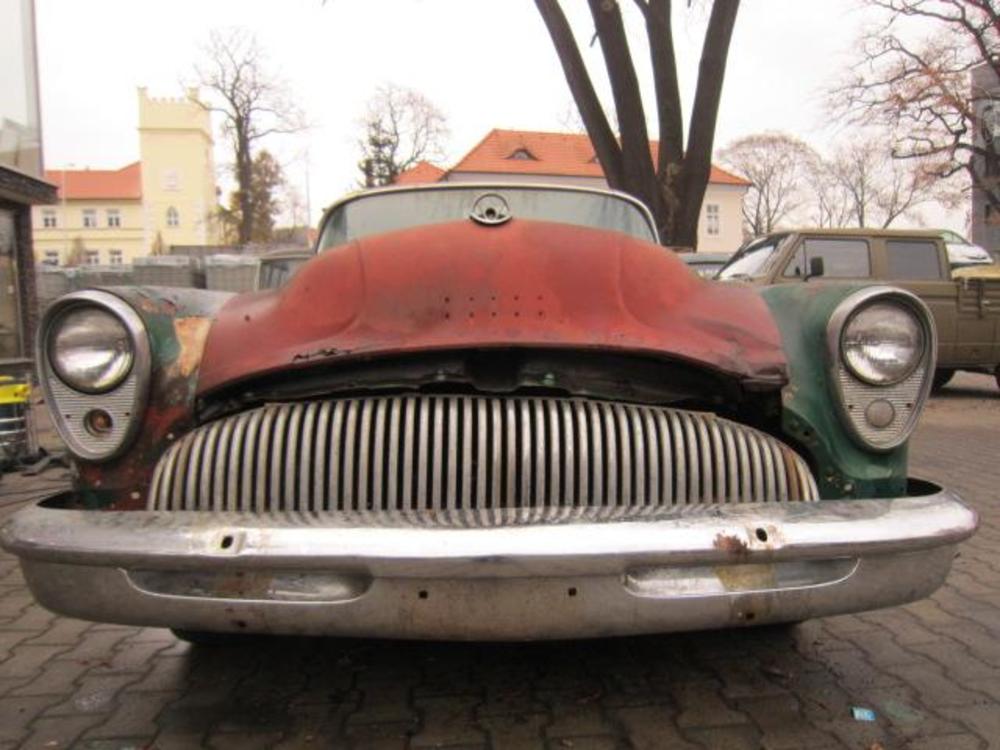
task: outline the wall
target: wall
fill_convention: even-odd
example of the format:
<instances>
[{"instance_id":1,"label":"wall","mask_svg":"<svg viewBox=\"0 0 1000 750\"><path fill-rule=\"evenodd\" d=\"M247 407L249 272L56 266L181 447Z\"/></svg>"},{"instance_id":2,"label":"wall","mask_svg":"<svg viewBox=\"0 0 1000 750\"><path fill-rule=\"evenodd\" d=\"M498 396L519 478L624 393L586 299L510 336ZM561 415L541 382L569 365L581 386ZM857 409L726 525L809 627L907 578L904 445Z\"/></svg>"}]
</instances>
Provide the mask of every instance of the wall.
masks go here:
<instances>
[{"instance_id":1,"label":"wall","mask_svg":"<svg viewBox=\"0 0 1000 750\"><path fill-rule=\"evenodd\" d=\"M159 231L166 246L215 244L218 240L211 214L217 203L213 161L210 113L197 103L197 90L189 90L187 98L163 99L149 97L145 88L139 88L139 114L140 157L142 164L142 191L145 214L146 246L151 247ZM176 209L180 221L177 227L167 226L167 211L172 207Z\"/></svg>"},{"instance_id":2,"label":"wall","mask_svg":"<svg viewBox=\"0 0 1000 750\"><path fill-rule=\"evenodd\" d=\"M130 263L134 257L149 254L146 242L145 212L140 200L74 200L49 206L35 206L32 210L33 235L36 261L41 262L46 259L46 251L58 251L60 264L65 264L75 240L78 236L83 242L85 249L99 251L99 264L110 264L109 249L123 250L123 263ZM94 228L83 228L83 209L92 209L96 211L98 226ZM118 209L121 225L117 228L107 226L107 209ZM57 228L44 228L43 216L46 211L54 211L57 219Z\"/></svg>"}]
</instances>

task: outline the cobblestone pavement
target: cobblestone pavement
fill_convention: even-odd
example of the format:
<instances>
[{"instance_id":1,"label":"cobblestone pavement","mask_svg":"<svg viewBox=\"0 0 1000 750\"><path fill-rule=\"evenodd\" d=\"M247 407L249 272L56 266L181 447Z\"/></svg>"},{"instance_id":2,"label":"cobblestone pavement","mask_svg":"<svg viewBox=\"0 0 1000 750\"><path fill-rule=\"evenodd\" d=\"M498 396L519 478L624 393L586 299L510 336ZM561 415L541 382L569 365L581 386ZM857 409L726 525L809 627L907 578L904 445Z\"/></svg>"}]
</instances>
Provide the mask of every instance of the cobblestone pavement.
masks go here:
<instances>
[{"instance_id":1,"label":"cobblestone pavement","mask_svg":"<svg viewBox=\"0 0 1000 750\"><path fill-rule=\"evenodd\" d=\"M258 640L224 648L197 648L175 640L168 631L94 624L53 616L34 603L11 556L0 556L0 747L163 748L351 747L356 748L758 748L953 749L1000 747L1000 514L994 504L1000 470L1000 397L991 378L964 374L929 406L913 448L914 472L956 487L983 515L979 535L963 546L948 583L933 599L884 611L808 622L797 627L539 644L436 644L350 640ZM44 480L7 476L0 483L0 516L58 482L49 473ZM872 708L877 721L860 723L851 717L851 706Z\"/></svg>"}]
</instances>

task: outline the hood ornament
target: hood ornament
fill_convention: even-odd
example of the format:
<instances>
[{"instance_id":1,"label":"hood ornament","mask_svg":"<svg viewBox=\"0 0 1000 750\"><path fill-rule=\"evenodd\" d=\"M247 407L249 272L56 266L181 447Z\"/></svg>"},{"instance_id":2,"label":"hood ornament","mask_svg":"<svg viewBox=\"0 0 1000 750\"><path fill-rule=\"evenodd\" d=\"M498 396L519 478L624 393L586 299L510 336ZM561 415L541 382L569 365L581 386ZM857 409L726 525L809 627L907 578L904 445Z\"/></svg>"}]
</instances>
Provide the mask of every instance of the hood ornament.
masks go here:
<instances>
[{"instance_id":1,"label":"hood ornament","mask_svg":"<svg viewBox=\"0 0 1000 750\"><path fill-rule=\"evenodd\" d=\"M510 209L505 199L497 193L484 193L476 198L469 215L472 220L484 225L496 225L503 224L511 218Z\"/></svg>"}]
</instances>

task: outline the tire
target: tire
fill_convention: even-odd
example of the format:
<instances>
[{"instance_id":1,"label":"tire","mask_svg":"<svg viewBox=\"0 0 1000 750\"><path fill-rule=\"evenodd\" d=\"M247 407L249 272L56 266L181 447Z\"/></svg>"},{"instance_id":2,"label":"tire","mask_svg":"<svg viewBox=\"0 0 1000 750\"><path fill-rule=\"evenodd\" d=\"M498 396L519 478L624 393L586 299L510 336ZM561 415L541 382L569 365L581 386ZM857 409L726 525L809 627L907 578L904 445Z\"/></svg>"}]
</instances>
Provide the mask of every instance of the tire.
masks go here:
<instances>
[{"instance_id":1,"label":"tire","mask_svg":"<svg viewBox=\"0 0 1000 750\"><path fill-rule=\"evenodd\" d=\"M938 368L935 372L932 383L932 392L939 392L943 387L949 383L955 374L955 370ZM1000 371L997 373L998 383L1000 383Z\"/></svg>"},{"instance_id":2,"label":"tire","mask_svg":"<svg viewBox=\"0 0 1000 750\"><path fill-rule=\"evenodd\" d=\"M241 646L252 640L254 636L247 634L177 629L171 628L171 632L177 638L197 646L213 647Z\"/></svg>"},{"instance_id":3,"label":"tire","mask_svg":"<svg viewBox=\"0 0 1000 750\"><path fill-rule=\"evenodd\" d=\"M994 372L994 376L998 386L999 389L1000 387L1000 365L998 365Z\"/></svg>"}]
</instances>

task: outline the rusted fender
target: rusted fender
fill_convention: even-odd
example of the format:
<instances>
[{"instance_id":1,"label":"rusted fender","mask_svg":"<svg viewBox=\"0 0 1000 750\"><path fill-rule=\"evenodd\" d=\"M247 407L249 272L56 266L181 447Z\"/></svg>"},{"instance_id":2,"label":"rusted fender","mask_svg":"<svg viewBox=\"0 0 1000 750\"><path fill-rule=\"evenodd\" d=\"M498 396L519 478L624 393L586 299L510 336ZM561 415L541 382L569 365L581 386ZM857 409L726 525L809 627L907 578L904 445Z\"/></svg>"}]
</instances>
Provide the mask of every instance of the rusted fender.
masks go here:
<instances>
[{"instance_id":1,"label":"rusted fender","mask_svg":"<svg viewBox=\"0 0 1000 750\"><path fill-rule=\"evenodd\" d=\"M787 379L781 337L769 309L754 289L705 283L665 248L617 233L577 226L515 219L501 226L486 227L467 221L419 227L375 236L326 251L305 265L288 285L278 290L236 297L223 307L209 334L198 387L201 393L265 373L351 358L445 349L516 346L606 349L683 359L745 379L779 385Z\"/></svg>"},{"instance_id":2,"label":"rusted fender","mask_svg":"<svg viewBox=\"0 0 1000 750\"><path fill-rule=\"evenodd\" d=\"M232 294L201 290L142 287L111 287L103 290L119 297L134 308L145 324L150 344L152 363L147 406L134 444L119 458L106 463L79 462L77 486L81 500L88 506L122 510L143 508L148 487L158 458L174 439L181 437L193 426L193 407L205 343L215 315Z\"/></svg>"}]
</instances>

